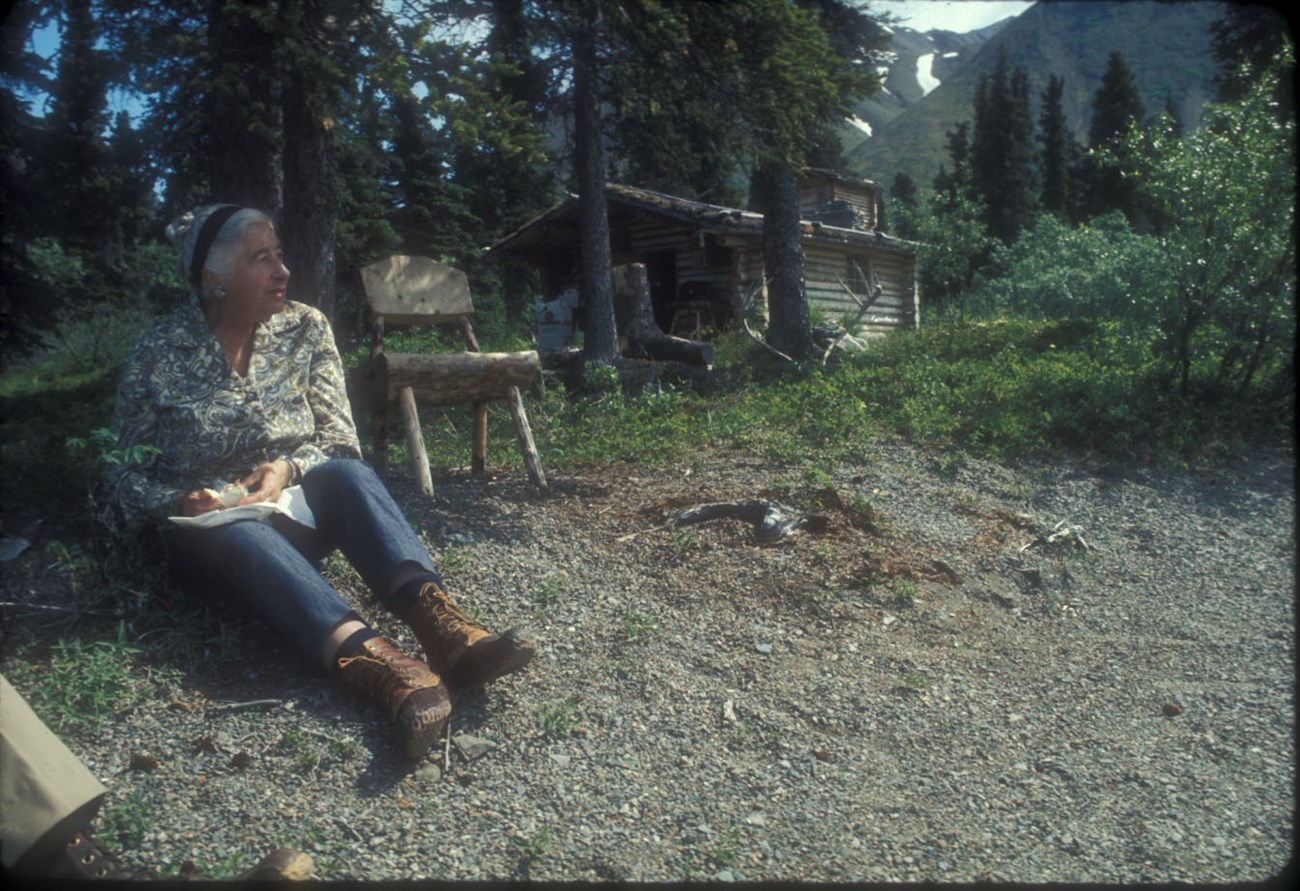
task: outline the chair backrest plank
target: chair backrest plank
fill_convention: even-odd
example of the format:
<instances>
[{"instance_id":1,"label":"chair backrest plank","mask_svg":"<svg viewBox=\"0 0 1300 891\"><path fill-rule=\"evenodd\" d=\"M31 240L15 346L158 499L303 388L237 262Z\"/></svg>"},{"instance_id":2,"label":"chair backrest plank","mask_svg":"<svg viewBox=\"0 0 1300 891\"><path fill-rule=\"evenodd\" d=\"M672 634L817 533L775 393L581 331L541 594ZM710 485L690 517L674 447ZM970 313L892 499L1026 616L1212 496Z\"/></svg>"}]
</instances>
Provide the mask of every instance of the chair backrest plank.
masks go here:
<instances>
[{"instance_id":1,"label":"chair backrest plank","mask_svg":"<svg viewBox=\"0 0 1300 891\"><path fill-rule=\"evenodd\" d=\"M404 325L427 324L449 324L473 315L474 309L465 272L424 257L398 255L362 267L361 273L368 305L372 313L388 324Z\"/></svg>"}]
</instances>

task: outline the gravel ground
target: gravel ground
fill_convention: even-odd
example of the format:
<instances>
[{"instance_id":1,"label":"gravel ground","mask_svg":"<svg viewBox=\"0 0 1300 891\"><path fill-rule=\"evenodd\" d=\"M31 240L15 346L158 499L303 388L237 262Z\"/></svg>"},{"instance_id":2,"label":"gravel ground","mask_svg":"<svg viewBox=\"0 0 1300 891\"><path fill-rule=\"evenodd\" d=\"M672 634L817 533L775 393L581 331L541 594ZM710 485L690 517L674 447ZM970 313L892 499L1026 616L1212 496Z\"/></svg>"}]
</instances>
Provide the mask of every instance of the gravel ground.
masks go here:
<instances>
[{"instance_id":1,"label":"gravel ground","mask_svg":"<svg viewBox=\"0 0 1300 891\"><path fill-rule=\"evenodd\" d=\"M115 821L147 814L143 842L122 858L138 870L170 872L189 860L204 872L233 874L282 841L307 849L324 879L849 881L1212 882L1267 880L1286 868L1292 855L1294 804L1294 455L1271 452L1209 472L1088 471L1066 463L1003 467L883 442L854 467L778 468L745 456L709 456L688 467L620 466L550 473L551 496L530 495L525 474L437 476L434 499L418 498L398 472L392 489L426 538L459 602L492 628L524 623L539 632L546 652L529 670L456 702L449 740L418 765L400 763L382 714L289 658L251 630L260 653L216 680L197 673L72 745L108 787ZM828 522L768 545L740 518L672 526L679 513L704 503L767 499ZM387 633L416 652L405 631L381 619ZM356 597L356 581L334 566L340 586Z\"/></svg>"}]
</instances>

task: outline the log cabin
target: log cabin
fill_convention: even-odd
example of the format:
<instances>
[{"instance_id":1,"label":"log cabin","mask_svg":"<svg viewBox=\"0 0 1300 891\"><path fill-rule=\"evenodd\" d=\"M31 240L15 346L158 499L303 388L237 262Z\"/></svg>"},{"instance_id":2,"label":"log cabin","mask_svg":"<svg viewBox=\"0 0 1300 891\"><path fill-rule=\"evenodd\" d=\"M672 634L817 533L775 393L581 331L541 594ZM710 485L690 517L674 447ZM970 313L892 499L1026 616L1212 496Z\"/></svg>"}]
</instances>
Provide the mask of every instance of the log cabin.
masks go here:
<instances>
[{"instance_id":1,"label":"log cabin","mask_svg":"<svg viewBox=\"0 0 1300 891\"><path fill-rule=\"evenodd\" d=\"M666 333L697 338L735 326L743 296L762 284L761 214L682 198L611 182L606 186L613 265L644 263L648 272L655 320ZM856 316L860 307L848 290L865 299L874 280L883 291L854 333L868 336L919 325L915 245L880 232L880 185L827 170L808 169L798 181L807 298L814 315L846 322ZM493 261L529 265L540 270L543 300L552 300L578 283L578 221L575 195L490 246L486 255Z\"/></svg>"}]
</instances>

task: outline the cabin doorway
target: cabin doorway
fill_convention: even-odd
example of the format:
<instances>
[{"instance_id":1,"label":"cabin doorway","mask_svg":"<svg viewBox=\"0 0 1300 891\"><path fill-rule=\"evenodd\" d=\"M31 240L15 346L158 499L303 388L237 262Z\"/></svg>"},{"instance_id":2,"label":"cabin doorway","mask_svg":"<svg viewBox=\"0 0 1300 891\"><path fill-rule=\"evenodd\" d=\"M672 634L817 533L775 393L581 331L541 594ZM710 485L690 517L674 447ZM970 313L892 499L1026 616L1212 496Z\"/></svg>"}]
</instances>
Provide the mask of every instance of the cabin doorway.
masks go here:
<instances>
[{"instance_id":1,"label":"cabin doorway","mask_svg":"<svg viewBox=\"0 0 1300 891\"><path fill-rule=\"evenodd\" d=\"M677 287L676 280L676 254L672 251L660 251L648 255L645 262L650 292L651 305L656 323L662 331L668 332L672 319L672 305L675 300Z\"/></svg>"}]
</instances>

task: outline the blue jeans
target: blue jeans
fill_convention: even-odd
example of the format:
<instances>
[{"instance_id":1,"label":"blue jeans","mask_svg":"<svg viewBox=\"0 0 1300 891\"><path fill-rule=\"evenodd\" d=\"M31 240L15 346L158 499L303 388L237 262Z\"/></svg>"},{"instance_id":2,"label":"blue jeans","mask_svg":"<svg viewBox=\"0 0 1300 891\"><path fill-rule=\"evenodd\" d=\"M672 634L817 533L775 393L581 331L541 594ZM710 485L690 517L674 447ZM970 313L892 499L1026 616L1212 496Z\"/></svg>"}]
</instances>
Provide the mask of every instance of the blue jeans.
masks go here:
<instances>
[{"instance_id":1,"label":"blue jeans","mask_svg":"<svg viewBox=\"0 0 1300 891\"><path fill-rule=\"evenodd\" d=\"M215 527L197 529L171 526L165 533L168 566L181 582L244 605L316 665L326 637L342 621L353 616L353 609L319 573L318 563L335 550L341 551L382 604L397 568L413 562L437 578L428 553L381 481L369 466L356 459L332 459L308 472L300 482L317 524L315 531L277 515L272 524L255 521L238 521Z\"/></svg>"}]
</instances>

